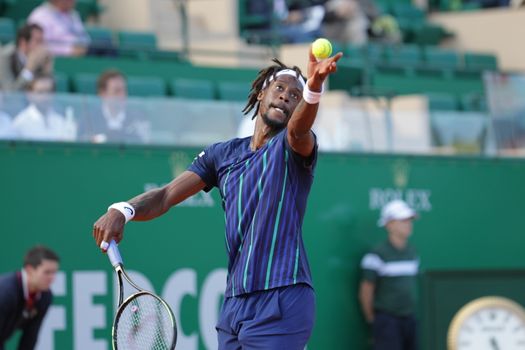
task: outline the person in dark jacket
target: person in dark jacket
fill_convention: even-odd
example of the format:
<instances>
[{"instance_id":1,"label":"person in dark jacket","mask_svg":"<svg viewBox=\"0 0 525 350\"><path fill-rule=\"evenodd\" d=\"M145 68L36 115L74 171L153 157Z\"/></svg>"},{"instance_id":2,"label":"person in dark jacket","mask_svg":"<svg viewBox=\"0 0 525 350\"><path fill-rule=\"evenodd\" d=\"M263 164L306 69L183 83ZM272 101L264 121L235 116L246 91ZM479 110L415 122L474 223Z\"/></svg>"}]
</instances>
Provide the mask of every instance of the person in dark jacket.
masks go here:
<instances>
[{"instance_id":1,"label":"person in dark jacket","mask_svg":"<svg viewBox=\"0 0 525 350\"><path fill-rule=\"evenodd\" d=\"M59 258L57 254L46 247L39 245L30 249L25 256L23 268L19 271L5 274L0 276L0 350L4 350L5 343L17 330L21 330L22 334L19 341L17 350L33 350L36 344L40 327L48 309L52 302L52 295L50 288L58 270L59 264Z\"/></svg>"}]
</instances>

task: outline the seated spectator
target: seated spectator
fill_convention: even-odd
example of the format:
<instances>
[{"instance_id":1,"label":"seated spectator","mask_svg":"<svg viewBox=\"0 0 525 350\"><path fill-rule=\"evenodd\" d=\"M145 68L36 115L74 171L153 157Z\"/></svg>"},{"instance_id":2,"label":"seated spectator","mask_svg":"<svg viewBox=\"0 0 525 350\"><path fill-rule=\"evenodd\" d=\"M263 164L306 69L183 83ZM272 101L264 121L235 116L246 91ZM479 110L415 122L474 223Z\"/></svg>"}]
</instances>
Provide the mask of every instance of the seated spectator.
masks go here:
<instances>
[{"instance_id":1,"label":"seated spectator","mask_svg":"<svg viewBox=\"0 0 525 350\"><path fill-rule=\"evenodd\" d=\"M16 134L12 125L12 121L10 116L6 113L0 110L0 139L14 139L16 135Z\"/></svg>"},{"instance_id":2,"label":"seated spectator","mask_svg":"<svg viewBox=\"0 0 525 350\"><path fill-rule=\"evenodd\" d=\"M379 41L390 44L399 44L402 40L402 33L396 18L388 14L384 14L375 18L370 28L370 33L375 41Z\"/></svg>"},{"instance_id":3,"label":"seated spectator","mask_svg":"<svg viewBox=\"0 0 525 350\"><path fill-rule=\"evenodd\" d=\"M13 126L19 138L29 140L52 141L73 141L76 137L76 125L74 120L68 120L54 110L52 101L54 89L54 82L51 76L37 76L32 82L28 91L28 97L29 105L16 116L13 122Z\"/></svg>"},{"instance_id":4,"label":"seated spectator","mask_svg":"<svg viewBox=\"0 0 525 350\"><path fill-rule=\"evenodd\" d=\"M44 37L42 28L38 25L32 24L30 25L25 25L18 30L15 44L9 44L2 48L0 55L0 88L5 91L18 90L25 90L36 75L51 75L53 68L53 57L44 44Z\"/></svg>"},{"instance_id":5,"label":"seated spectator","mask_svg":"<svg viewBox=\"0 0 525 350\"><path fill-rule=\"evenodd\" d=\"M325 3L326 13L323 26L325 36L331 40L342 43L352 43L356 45L360 45L365 44L368 40L368 34L369 20L359 0L329 0Z\"/></svg>"},{"instance_id":6,"label":"seated spectator","mask_svg":"<svg viewBox=\"0 0 525 350\"><path fill-rule=\"evenodd\" d=\"M290 2L290 7L285 0L262 1L258 0L249 0L247 6L248 14L253 15L260 15L267 18L267 22L263 25L254 27L252 33L256 36L260 36L262 40L269 37L275 40L286 43L299 43L310 42L321 36L321 25L325 13L324 6L318 1L300 1Z\"/></svg>"},{"instance_id":7,"label":"seated spectator","mask_svg":"<svg viewBox=\"0 0 525 350\"><path fill-rule=\"evenodd\" d=\"M48 0L33 10L28 17L28 23L35 23L41 26L44 31L44 36L49 48L54 55L67 56L81 56L86 54L90 41L89 37L78 13L75 9L75 0Z\"/></svg>"},{"instance_id":8,"label":"seated spectator","mask_svg":"<svg viewBox=\"0 0 525 350\"><path fill-rule=\"evenodd\" d=\"M126 80L123 74L116 70L107 70L100 75L97 82L97 92L101 101L88 111L88 117L81 120L79 127L79 136L81 140L97 143L111 142L122 143L143 143L149 141L149 123L136 112L128 107L127 96L127 85Z\"/></svg>"}]
</instances>

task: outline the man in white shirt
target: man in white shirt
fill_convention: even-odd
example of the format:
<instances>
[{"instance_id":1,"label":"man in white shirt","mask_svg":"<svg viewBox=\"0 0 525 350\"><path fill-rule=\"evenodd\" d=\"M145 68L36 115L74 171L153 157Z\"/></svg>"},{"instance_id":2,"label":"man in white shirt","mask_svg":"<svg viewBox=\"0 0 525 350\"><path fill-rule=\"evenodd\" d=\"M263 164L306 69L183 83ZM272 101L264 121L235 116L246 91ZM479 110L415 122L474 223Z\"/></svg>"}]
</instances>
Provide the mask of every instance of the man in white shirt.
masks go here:
<instances>
[{"instance_id":1,"label":"man in white shirt","mask_svg":"<svg viewBox=\"0 0 525 350\"><path fill-rule=\"evenodd\" d=\"M67 120L53 109L52 102L52 95L54 91L54 80L49 76L37 76L32 83L28 95L29 105L16 116L13 122L13 126L20 139L47 141L73 141L76 137L76 123L72 120Z\"/></svg>"},{"instance_id":2,"label":"man in white shirt","mask_svg":"<svg viewBox=\"0 0 525 350\"><path fill-rule=\"evenodd\" d=\"M35 23L40 25L44 31L44 37L52 53L59 56L81 56L86 53L90 42L90 38L86 31L78 12L74 9L75 5L75 0L48 0L33 10L28 18L28 23Z\"/></svg>"},{"instance_id":3,"label":"man in white shirt","mask_svg":"<svg viewBox=\"0 0 525 350\"><path fill-rule=\"evenodd\" d=\"M14 139L16 134L12 126L12 124L11 117L6 113L2 111L0 111L0 139Z\"/></svg>"},{"instance_id":4,"label":"man in white shirt","mask_svg":"<svg viewBox=\"0 0 525 350\"><path fill-rule=\"evenodd\" d=\"M150 126L148 121L136 111L128 107L127 95L127 83L123 74L119 70L110 69L100 74L97 83L97 92L100 100L89 109L89 118L85 118L80 121L79 128L79 138L90 142L99 143L109 142L114 143L147 143L149 139Z\"/></svg>"}]
</instances>

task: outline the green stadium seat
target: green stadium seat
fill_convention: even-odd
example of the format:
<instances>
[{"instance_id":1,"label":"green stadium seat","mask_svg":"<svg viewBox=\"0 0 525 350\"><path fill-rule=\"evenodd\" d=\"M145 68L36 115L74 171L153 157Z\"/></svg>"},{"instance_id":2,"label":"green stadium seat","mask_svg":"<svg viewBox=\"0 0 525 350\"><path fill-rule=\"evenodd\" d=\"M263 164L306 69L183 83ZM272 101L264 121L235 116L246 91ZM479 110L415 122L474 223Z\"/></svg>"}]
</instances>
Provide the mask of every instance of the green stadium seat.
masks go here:
<instances>
[{"instance_id":1,"label":"green stadium seat","mask_svg":"<svg viewBox=\"0 0 525 350\"><path fill-rule=\"evenodd\" d=\"M69 86L68 76L64 73L60 72L56 72L54 75L55 89L56 92L61 93L66 93L70 91Z\"/></svg>"},{"instance_id":2,"label":"green stadium seat","mask_svg":"<svg viewBox=\"0 0 525 350\"><path fill-rule=\"evenodd\" d=\"M343 50L344 56L342 57L349 59L350 62L355 63L362 63L366 62L366 47L349 43L349 44L344 47L343 46ZM334 50L334 53L338 52Z\"/></svg>"},{"instance_id":3,"label":"green stadium seat","mask_svg":"<svg viewBox=\"0 0 525 350\"><path fill-rule=\"evenodd\" d=\"M192 79L177 78L170 81L170 86L172 94L176 97L192 99L200 99L213 100L215 97L215 91L213 82L208 80Z\"/></svg>"},{"instance_id":4,"label":"green stadium seat","mask_svg":"<svg viewBox=\"0 0 525 350\"><path fill-rule=\"evenodd\" d=\"M472 53L464 53L464 64L466 69L477 70L489 70L496 71L498 68L498 63L497 58L494 54Z\"/></svg>"},{"instance_id":5,"label":"green stadium seat","mask_svg":"<svg viewBox=\"0 0 525 350\"><path fill-rule=\"evenodd\" d=\"M1 44L5 44L10 42L14 42L16 38L16 34L15 25L14 21L10 18L0 18L0 42Z\"/></svg>"},{"instance_id":6,"label":"green stadium seat","mask_svg":"<svg viewBox=\"0 0 525 350\"><path fill-rule=\"evenodd\" d=\"M265 29L269 27L270 21L267 16L249 13L247 6L247 0L238 0L237 5L238 31L241 38L250 43L266 45L270 44L271 45L280 43L280 38L269 30Z\"/></svg>"},{"instance_id":7,"label":"green stadium seat","mask_svg":"<svg viewBox=\"0 0 525 350\"><path fill-rule=\"evenodd\" d=\"M6 0L5 3L5 8L2 16L10 18L16 22L22 20L26 20L29 15L33 9L41 4L43 0Z\"/></svg>"},{"instance_id":8,"label":"green stadium seat","mask_svg":"<svg viewBox=\"0 0 525 350\"><path fill-rule=\"evenodd\" d=\"M187 62L187 61L180 52L176 51L164 50L152 50L154 51L149 51L147 54L147 58L151 59L152 60L160 60L174 62Z\"/></svg>"},{"instance_id":9,"label":"green stadium seat","mask_svg":"<svg viewBox=\"0 0 525 350\"><path fill-rule=\"evenodd\" d=\"M91 39L91 45L96 48L105 48L114 46L113 39L113 34L111 29L103 27L93 26L86 26L86 30Z\"/></svg>"},{"instance_id":10,"label":"green stadium seat","mask_svg":"<svg viewBox=\"0 0 525 350\"><path fill-rule=\"evenodd\" d=\"M330 76L329 81L329 86L330 90L343 90L351 93L354 88L365 84L366 80L366 74L367 70L362 62L354 62L351 58L343 57L338 63L338 69L336 73Z\"/></svg>"},{"instance_id":11,"label":"green stadium seat","mask_svg":"<svg viewBox=\"0 0 525 350\"><path fill-rule=\"evenodd\" d=\"M4 7L2 16L9 17L16 21L27 19L32 10L43 2L43 0L3 0ZM76 0L75 7L84 21L90 16L94 15L95 16L101 12L102 8L98 3L97 0Z\"/></svg>"},{"instance_id":12,"label":"green stadium seat","mask_svg":"<svg viewBox=\"0 0 525 350\"><path fill-rule=\"evenodd\" d=\"M416 45L399 45L401 46L392 47L388 49L387 57L389 65L400 66L418 66L422 65L423 61L423 56L420 47Z\"/></svg>"},{"instance_id":13,"label":"green stadium seat","mask_svg":"<svg viewBox=\"0 0 525 350\"><path fill-rule=\"evenodd\" d=\"M413 43L420 45L438 45L444 37L448 35L444 30L442 26L428 23L423 24L414 28L413 39Z\"/></svg>"},{"instance_id":14,"label":"green stadium seat","mask_svg":"<svg viewBox=\"0 0 525 350\"><path fill-rule=\"evenodd\" d=\"M423 21L426 16L425 12L417 7L410 3L396 1L392 3L392 14L397 18L401 18L408 19L414 21Z\"/></svg>"},{"instance_id":15,"label":"green stadium seat","mask_svg":"<svg viewBox=\"0 0 525 350\"><path fill-rule=\"evenodd\" d=\"M387 61L387 57L385 47L386 46L382 44L370 43L364 47L364 49L365 55L368 63L373 64L373 65L378 64L385 64Z\"/></svg>"},{"instance_id":16,"label":"green stadium seat","mask_svg":"<svg viewBox=\"0 0 525 350\"><path fill-rule=\"evenodd\" d=\"M127 50L155 50L157 47L157 41L156 37L154 33L147 32L121 31L118 34L118 44L120 49Z\"/></svg>"},{"instance_id":17,"label":"green stadium seat","mask_svg":"<svg viewBox=\"0 0 525 350\"><path fill-rule=\"evenodd\" d=\"M85 94L97 94L97 84L98 74L88 73L79 73L74 75L72 80L73 86L73 91L78 93Z\"/></svg>"},{"instance_id":18,"label":"green stadium seat","mask_svg":"<svg viewBox=\"0 0 525 350\"><path fill-rule=\"evenodd\" d=\"M467 93L460 96L460 102L462 110L467 111L486 112L488 109L486 97L483 93Z\"/></svg>"},{"instance_id":19,"label":"green stadium seat","mask_svg":"<svg viewBox=\"0 0 525 350\"><path fill-rule=\"evenodd\" d=\"M484 88L483 83L480 77L476 78L460 78L453 74L449 77L445 77L441 75L436 75L433 71L428 74L409 75L403 74L395 74L388 72L377 72L372 75L371 83L371 87L381 91L386 90L399 95L406 94L437 93L445 93L460 94L474 92L482 92Z\"/></svg>"},{"instance_id":20,"label":"green stadium seat","mask_svg":"<svg viewBox=\"0 0 525 350\"><path fill-rule=\"evenodd\" d=\"M458 110L458 101L455 95L446 93L429 93L427 94L429 110L434 111L439 110L454 111Z\"/></svg>"},{"instance_id":21,"label":"green stadium seat","mask_svg":"<svg viewBox=\"0 0 525 350\"><path fill-rule=\"evenodd\" d=\"M139 96L143 97L154 96L166 96L166 87L164 79L159 77L145 77L133 76L133 77L127 77L128 94L132 96Z\"/></svg>"},{"instance_id":22,"label":"green stadium seat","mask_svg":"<svg viewBox=\"0 0 525 350\"><path fill-rule=\"evenodd\" d=\"M218 98L221 100L238 101L246 101L251 87L251 82L240 82L226 81L218 82L217 87Z\"/></svg>"},{"instance_id":23,"label":"green stadium seat","mask_svg":"<svg viewBox=\"0 0 525 350\"><path fill-rule=\"evenodd\" d=\"M79 14L82 20L85 21L89 19L89 17L98 17L99 14L103 11L103 7L98 4L97 0L76 0L76 2L75 7Z\"/></svg>"},{"instance_id":24,"label":"green stadium seat","mask_svg":"<svg viewBox=\"0 0 525 350\"><path fill-rule=\"evenodd\" d=\"M430 68L438 68L455 69L459 67L460 63L460 56L457 51L445 50L431 47L427 47L424 54L426 66Z\"/></svg>"}]
</instances>

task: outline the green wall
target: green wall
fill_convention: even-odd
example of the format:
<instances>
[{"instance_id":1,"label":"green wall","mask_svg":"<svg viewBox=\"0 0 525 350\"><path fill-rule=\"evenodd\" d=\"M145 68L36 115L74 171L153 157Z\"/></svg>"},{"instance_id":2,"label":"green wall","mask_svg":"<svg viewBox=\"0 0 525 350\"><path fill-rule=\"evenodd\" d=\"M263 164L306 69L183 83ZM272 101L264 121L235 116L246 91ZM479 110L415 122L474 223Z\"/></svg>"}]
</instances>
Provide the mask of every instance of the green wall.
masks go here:
<instances>
[{"instance_id":1,"label":"green wall","mask_svg":"<svg viewBox=\"0 0 525 350\"><path fill-rule=\"evenodd\" d=\"M304 224L304 234L317 293L317 321L309 349L364 349L369 336L360 313L356 294L359 275L359 260L368 247L386 236L376 225L379 208L388 200L400 195L420 212L412 240L420 253L423 275L432 271L479 270L525 270L523 224L525 160L372 155L366 154L321 154ZM45 339L53 342L55 349L109 349L110 329L114 305L111 267L95 245L91 233L92 224L112 202L128 199L149 188L167 183L187 166L199 149L143 148L92 145L0 143L0 203L2 242L0 246L0 273L18 268L25 250L38 241L56 249L62 258L61 290L55 300L56 320L64 320L65 326L54 325L55 331ZM223 239L223 214L216 190L209 196L200 194L155 221L128 224L121 250L127 267L144 275L156 291L166 297L180 315L184 349L205 348L214 336L213 321L220 303L226 257ZM433 314L425 314L433 292L423 287L422 318L428 324L433 324ZM426 329L425 344L443 331L445 324L439 329Z\"/></svg>"}]
</instances>

